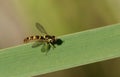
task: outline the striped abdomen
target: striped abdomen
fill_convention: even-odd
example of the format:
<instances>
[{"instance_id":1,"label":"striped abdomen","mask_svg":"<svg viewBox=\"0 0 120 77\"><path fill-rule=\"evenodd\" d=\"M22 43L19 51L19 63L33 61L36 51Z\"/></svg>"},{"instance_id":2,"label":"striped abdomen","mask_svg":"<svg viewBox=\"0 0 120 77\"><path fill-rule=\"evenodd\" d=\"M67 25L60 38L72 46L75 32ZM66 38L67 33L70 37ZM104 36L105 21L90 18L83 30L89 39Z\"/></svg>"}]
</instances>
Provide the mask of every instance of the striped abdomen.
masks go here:
<instances>
[{"instance_id":1,"label":"striped abdomen","mask_svg":"<svg viewBox=\"0 0 120 77\"><path fill-rule=\"evenodd\" d=\"M42 36L35 35L37 36L30 36L24 39L24 43L26 43L30 41L37 40L44 40L44 37Z\"/></svg>"}]
</instances>

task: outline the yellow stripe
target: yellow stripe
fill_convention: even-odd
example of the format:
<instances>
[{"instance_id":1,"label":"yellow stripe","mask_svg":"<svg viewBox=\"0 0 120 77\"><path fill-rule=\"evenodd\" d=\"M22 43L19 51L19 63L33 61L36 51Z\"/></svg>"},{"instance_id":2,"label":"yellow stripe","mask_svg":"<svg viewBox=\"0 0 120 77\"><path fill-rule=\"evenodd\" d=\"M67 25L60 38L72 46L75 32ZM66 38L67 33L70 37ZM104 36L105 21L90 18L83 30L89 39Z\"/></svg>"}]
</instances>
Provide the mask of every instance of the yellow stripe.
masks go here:
<instances>
[{"instance_id":1,"label":"yellow stripe","mask_svg":"<svg viewBox=\"0 0 120 77\"><path fill-rule=\"evenodd\" d=\"M36 36L33 36L33 40L36 40Z\"/></svg>"}]
</instances>

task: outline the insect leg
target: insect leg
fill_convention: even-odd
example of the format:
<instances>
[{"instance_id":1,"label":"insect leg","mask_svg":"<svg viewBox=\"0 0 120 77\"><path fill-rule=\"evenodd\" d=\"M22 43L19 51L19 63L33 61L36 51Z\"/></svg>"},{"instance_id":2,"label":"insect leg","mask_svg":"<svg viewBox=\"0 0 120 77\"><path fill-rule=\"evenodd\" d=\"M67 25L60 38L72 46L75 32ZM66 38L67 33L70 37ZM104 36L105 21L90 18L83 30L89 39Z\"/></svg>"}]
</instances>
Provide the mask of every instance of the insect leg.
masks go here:
<instances>
[{"instance_id":1,"label":"insect leg","mask_svg":"<svg viewBox=\"0 0 120 77\"><path fill-rule=\"evenodd\" d=\"M52 49L56 48L55 44L50 43L50 44L52 48Z\"/></svg>"}]
</instances>

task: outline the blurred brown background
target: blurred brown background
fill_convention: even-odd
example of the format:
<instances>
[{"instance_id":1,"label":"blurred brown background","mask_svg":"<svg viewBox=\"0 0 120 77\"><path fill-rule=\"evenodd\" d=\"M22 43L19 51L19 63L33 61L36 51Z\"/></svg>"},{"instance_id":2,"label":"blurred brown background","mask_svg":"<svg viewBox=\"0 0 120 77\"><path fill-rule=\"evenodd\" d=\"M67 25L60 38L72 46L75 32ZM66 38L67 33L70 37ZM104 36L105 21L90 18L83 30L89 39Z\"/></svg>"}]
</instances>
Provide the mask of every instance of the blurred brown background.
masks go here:
<instances>
[{"instance_id":1,"label":"blurred brown background","mask_svg":"<svg viewBox=\"0 0 120 77\"><path fill-rule=\"evenodd\" d=\"M30 35L34 35L39 34L39 32L35 27L35 23L38 22L42 24L45 28L48 33L51 34L58 36L81 31L94 28L100 27L112 24L115 24L120 22L120 1L118 0L46 0L19 0L10 0L6 1L4 0L0 0L0 47L1 49L5 48L22 44L24 38ZM119 61L120 59L116 59L108 61L92 64L85 66L71 69L64 71L54 73L40 76L41 77L76 77L74 76L81 77L120 77L119 70L120 72L120 63Z\"/></svg>"}]
</instances>

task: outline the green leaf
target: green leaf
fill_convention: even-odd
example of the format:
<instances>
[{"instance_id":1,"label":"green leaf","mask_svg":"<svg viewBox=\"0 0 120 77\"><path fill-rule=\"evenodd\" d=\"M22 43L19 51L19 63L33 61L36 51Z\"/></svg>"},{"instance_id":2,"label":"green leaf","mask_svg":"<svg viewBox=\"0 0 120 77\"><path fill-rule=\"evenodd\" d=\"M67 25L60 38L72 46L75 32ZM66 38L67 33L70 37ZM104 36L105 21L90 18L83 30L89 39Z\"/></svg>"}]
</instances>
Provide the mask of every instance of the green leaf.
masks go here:
<instances>
[{"instance_id":1,"label":"green leaf","mask_svg":"<svg viewBox=\"0 0 120 77\"><path fill-rule=\"evenodd\" d=\"M62 70L66 69L83 65L92 63L106 60L115 58L120 57L120 24L116 24L114 25L108 26L100 28L94 29L76 33L65 35L59 38L64 41L62 45L56 46L56 48L54 49L50 49L49 53L46 55L44 55L46 54L41 52L41 46L39 47L33 48L31 47L33 43L30 43L19 46L8 48L0 50L0 76L3 77L30 77L32 76L44 74L60 70Z\"/></svg>"}]
</instances>

